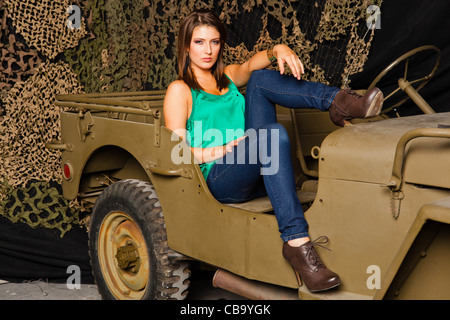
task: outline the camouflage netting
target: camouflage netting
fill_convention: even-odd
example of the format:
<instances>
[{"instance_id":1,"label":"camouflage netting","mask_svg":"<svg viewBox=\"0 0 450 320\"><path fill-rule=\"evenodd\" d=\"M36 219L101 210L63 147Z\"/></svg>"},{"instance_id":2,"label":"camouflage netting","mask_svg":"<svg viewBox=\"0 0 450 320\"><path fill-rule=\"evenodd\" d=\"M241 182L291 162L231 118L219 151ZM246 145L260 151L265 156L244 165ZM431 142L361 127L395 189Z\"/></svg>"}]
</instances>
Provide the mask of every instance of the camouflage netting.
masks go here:
<instances>
[{"instance_id":1,"label":"camouflage netting","mask_svg":"<svg viewBox=\"0 0 450 320\"><path fill-rule=\"evenodd\" d=\"M34 73L36 66L40 64L42 61L38 51L29 47L25 42L21 36L11 31L12 21L8 18L5 0L0 0L0 62L0 117L4 111L4 109L1 103L1 99L12 86L17 82L23 81Z\"/></svg>"},{"instance_id":2,"label":"camouflage netting","mask_svg":"<svg viewBox=\"0 0 450 320\"><path fill-rule=\"evenodd\" d=\"M258 51L266 48L271 43L285 43L292 47L301 58L307 69L306 79L317 81L341 87L345 85L348 76L361 71L367 58L373 34L366 26L366 11L368 6L373 4L381 6L382 0L352 0L340 1L310 0L290 1L276 0L218 1L162 0L158 1L108 0L93 0L83 2L82 10L91 36L81 40L78 47L65 52L66 60L78 75L87 92L100 92L125 91L147 89L165 89L176 76L176 38L181 18L196 8L209 8L218 12L230 31L229 41L225 53L227 63L242 62Z\"/></svg>"},{"instance_id":3,"label":"camouflage netting","mask_svg":"<svg viewBox=\"0 0 450 320\"><path fill-rule=\"evenodd\" d=\"M0 0L0 157L0 214L15 222L22 221L34 227L41 226L60 229L62 235L70 229L71 224L78 223L78 208L75 201L69 203L61 197L60 152L47 150L44 146L45 142L60 138L59 109L54 103L55 95L61 93L130 91L164 89L176 78L176 36L181 19L194 9L209 8L219 13L229 30L229 40L225 50L226 63L241 63L258 51L267 48L270 44L283 43L289 45L301 58L306 68L305 79L342 87L348 85L348 76L361 71L367 58L373 34L366 26L366 9L370 4L381 6L382 0L301 0L295 1L273 0L207 0L201 1L183 0L46 0ZM82 16L80 29L69 29L66 25L69 15L66 11L70 4L80 7Z\"/></svg>"},{"instance_id":4,"label":"camouflage netting","mask_svg":"<svg viewBox=\"0 0 450 320\"><path fill-rule=\"evenodd\" d=\"M63 62L54 63L48 62L42 64L37 68L36 73L24 82L17 83L10 91L4 100L7 112L0 123L1 132L0 139L0 151L1 155L0 162L0 180L8 180L9 185L16 186L25 185L29 179L44 180L61 180L60 159L60 151L55 151L45 148L45 143L54 140L58 140L60 136L59 107L55 106L55 95L59 93L81 93L81 87L74 72Z\"/></svg>"},{"instance_id":5,"label":"camouflage netting","mask_svg":"<svg viewBox=\"0 0 450 320\"><path fill-rule=\"evenodd\" d=\"M48 227L57 228L63 236L71 227L71 222L78 221L77 214L62 196L55 187L47 188L47 183L41 182L61 181L60 156L60 151L51 151L44 146L46 142L60 138L59 108L54 105L55 95L59 93L80 93L81 89L76 76L66 64L60 62L56 63L44 63L39 66L34 74L27 81L17 83L10 91L4 101L7 112L0 123L0 181L4 181L0 196L0 214L7 217L14 222L20 221L25 222L34 227L38 225ZM55 215L61 219L55 222ZM32 221L31 216L37 219ZM38 182L29 183L34 180ZM51 201L47 200L50 196Z\"/></svg>"},{"instance_id":6,"label":"camouflage netting","mask_svg":"<svg viewBox=\"0 0 450 320\"><path fill-rule=\"evenodd\" d=\"M72 225L81 223L78 209L74 209L67 200L62 197L60 185L53 181L48 182L44 181L37 181L29 180L27 185L19 188L14 188L5 183L0 186L0 193L7 195L0 199L0 215L4 216L14 223L19 222L25 223L33 228L38 227L43 227L58 230L62 238L72 227Z\"/></svg>"},{"instance_id":7,"label":"camouflage netting","mask_svg":"<svg viewBox=\"0 0 450 320\"><path fill-rule=\"evenodd\" d=\"M8 5L8 12L12 20L17 32L23 36L28 45L32 46L45 54L48 58L53 58L58 54L69 48L77 45L79 40L84 37L86 32L83 24L78 29L66 28L67 16L66 11L70 4L68 0L62 0L58 1L50 0L4 0Z\"/></svg>"}]
</instances>

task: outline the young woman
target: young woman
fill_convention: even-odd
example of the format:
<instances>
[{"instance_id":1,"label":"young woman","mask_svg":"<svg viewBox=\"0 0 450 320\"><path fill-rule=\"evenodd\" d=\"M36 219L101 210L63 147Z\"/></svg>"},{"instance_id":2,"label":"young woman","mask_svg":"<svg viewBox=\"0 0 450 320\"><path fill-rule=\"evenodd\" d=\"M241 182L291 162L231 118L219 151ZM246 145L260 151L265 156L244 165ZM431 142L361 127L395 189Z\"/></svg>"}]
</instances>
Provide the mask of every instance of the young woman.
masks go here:
<instances>
[{"instance_id":1,"label":"young woman","mask_svg":"<svg viewBox=\"0 0 450 320\"><path fill-rule=\"evenodd\" d=\"M283 241L283 255L290 262L300 283L301 277L310 291L321 291L340 285L339 276L327 268L320 259L309 238L308 227L296 191L295 179L291 161L289 138L286 131L276 120L275 104L293 108L316 108L324 111L329 110L331 119L338 125L344 125L344 121L357 117L363 118L373 116L380 112L383 94L375 88L362 97L351 92L317 83L301 80L304 68L298 56L287 46L279 44L256 54L243 64L224 66L222 55L226 38L226 29L216 15L209 11L193 11L181 23L178 39L178 79L169 85L164 102L165 125L186 140L201 168L208 187L217 200L225 203L247 201L257 197L268 195L271 201ZM280 72L265 70L274 60L278 61ZM241 95L237 88L247 84L246 99ZM285 75L285 64L289 66L294 76Z\"/></svg>"}]
</instances>

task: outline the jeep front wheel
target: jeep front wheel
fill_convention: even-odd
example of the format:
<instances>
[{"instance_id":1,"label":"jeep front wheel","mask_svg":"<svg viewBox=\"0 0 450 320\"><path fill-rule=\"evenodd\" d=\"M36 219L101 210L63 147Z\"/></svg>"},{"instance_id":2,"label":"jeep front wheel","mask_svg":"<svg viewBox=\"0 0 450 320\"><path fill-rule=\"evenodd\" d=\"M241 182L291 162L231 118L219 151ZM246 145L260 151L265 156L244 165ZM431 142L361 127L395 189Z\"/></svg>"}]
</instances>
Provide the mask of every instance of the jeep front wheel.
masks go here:
<instances>
[{"instance_id":1,"label":"jeep front wheel","mask_svg":"<svg viewBox=\"0 0 450 320\"><path fill-rule=\"evenodd\" d=\"M97 200L92 213L89 235L89 249L94 277L101 295L105 299L134 299L138 300L155 299L184 299L187 294L190 273L187 262L177 261L171 261L168 256L169 250L166 234L163 215L157 195L152 185L143 181L128 179L113 184L103 191Z\"/></svg>"}]
</instances>

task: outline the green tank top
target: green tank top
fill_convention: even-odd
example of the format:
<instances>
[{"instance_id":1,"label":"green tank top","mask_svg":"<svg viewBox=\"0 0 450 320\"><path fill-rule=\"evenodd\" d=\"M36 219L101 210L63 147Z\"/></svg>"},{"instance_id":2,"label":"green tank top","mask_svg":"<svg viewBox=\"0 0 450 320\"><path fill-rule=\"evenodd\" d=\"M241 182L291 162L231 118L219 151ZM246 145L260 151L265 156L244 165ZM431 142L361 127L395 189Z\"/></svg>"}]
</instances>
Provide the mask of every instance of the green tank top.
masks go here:
<instances>
[{"instance_id":1,"label":"green tank top","mask_svg":"<svg viewBox=\"0 0 450 320\"><path fill-rule=\"evenodd\" d=\"M190 117L188 118L186 126L187 134L186 140L190 142L190 147L203 148L222 146L244 135L245 125L245 120L244 116L245 108L245 99L231 79L226 94L220 95L210 94L201 90L191 89L192 97L192 109ZM199 164L206 181L210 170L216 161Z\"/></svg>"}]
</instances>

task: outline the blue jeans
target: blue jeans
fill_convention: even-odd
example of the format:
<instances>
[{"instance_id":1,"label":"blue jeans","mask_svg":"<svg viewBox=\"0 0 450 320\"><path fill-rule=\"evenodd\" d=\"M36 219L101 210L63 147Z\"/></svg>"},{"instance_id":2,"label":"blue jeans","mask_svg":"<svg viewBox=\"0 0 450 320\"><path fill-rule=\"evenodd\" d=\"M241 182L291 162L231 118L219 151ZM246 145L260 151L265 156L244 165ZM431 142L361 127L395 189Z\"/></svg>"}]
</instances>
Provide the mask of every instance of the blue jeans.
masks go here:
<instances>
[{"instance_id":1,"label":"blue jeans","mask_svg":"<svg viewBox=\"0 0 450 320\"><path fill-rule=\"evenodd\" d=\"M277 123L275 104L293 108L313 108L326 111L340 89L319 83L298 80L291 76L281 75L277 71L261 70L253 73L247 85L246 96L246 138L220 161L213 165L207 179L208 186L213 196L219 201L225 203L237 203L268 195L274 210L282 240L285 241L308 236L308 225L300 202L297 196L295 178L291 160L291 148L288 135L284 127Z\"/></svg>"}]
</instances>

